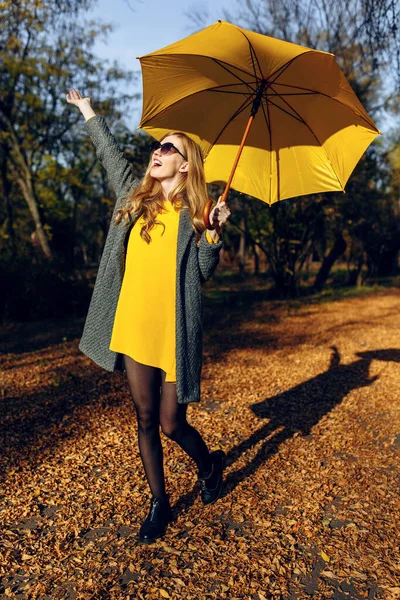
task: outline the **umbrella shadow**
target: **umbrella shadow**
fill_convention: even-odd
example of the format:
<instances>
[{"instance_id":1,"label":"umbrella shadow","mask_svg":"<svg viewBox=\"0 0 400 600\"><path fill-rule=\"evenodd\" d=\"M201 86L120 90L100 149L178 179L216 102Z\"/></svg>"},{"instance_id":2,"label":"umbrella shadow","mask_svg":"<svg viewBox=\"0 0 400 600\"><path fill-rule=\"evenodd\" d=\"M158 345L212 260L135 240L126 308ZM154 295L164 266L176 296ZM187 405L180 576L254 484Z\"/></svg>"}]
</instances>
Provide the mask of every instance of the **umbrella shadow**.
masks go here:
<instances>
[{"instance_id":1,"label":"umbrella shadow","mask_svg":"<svg viewBox=\"0 0 400 600\"><path fill-rule=\"evenodd\" d=\"M373 360L400 362L400 350L394 349L368 351L357 353L357 359L350 364L343 365L337 346L331 346L332 354L328 370L286 391L249 406L255 416L268 421L259 428L249 437L227 451L227 467L234 465L236 461L250 449L262 443L253 459L242 468L231 471L225 478L221 497L227 496L244 480L252 475L273 455L278 451L280 444L289 439L298 432L305 436L310 434L312 428L353 390L369 386L377 380L378 376L369 377L369 368ZM174 506L178 511L193 504L198 492L196 483L194 488L189 492L180 496Z\"/></svg>"},{"instance_id":2,"label":"umbrella shadow","mask_svg":"<svg viewBox=\"0 0 400 600\"><path fill-rule=\"evenodd\" d=\"M222 497L232 492L239 483L256 472L263 463L278 450L280 444L291 437L298 431L303 435L308 435L314 426L353 390L369 386L377 380L378 376L369 377L369 370L372 360L400 362L400 350L394 349L369 351L357 353L357 359L352 363L347 365L341 364L341 359L337 348L332 345L332 354L330 364L327 371L298 385L287 391L266 399L249 407L259 419L268 419L267 423L259 428L247 439L232 448L227 455L227 466L234 464L240 456L259 443L263 442L256 455L251 462L242 468L229 473L225 480L225 487Z\"/></svg>"}]
</instances>

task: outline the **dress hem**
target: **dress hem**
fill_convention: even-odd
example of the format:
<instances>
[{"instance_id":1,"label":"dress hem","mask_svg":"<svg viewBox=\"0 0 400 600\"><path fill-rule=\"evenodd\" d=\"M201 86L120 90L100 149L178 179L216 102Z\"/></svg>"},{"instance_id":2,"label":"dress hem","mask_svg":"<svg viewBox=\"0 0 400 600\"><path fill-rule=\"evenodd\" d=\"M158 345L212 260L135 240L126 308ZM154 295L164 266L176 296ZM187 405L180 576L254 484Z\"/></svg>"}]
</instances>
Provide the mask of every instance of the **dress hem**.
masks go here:
<instances>
[{"instance_id":1,"label":"dress hem","mask_svg":"<svg viewBox=\"0 0 400 600\"><path fill-rule=\"evenodd\" d=\"M132 355L127 352L123 352L119 350L115 350L110 347L109 350L123 355L125 354L140 364L142 364L145 366L149 366L154 368L158 368L163 371L166 375L165 383L177 383L176 381L176 377L172 380L167 379L168 375L167 371L158 365L152 365L148 364L136 359Z\"/></svg>"}]
</instances>

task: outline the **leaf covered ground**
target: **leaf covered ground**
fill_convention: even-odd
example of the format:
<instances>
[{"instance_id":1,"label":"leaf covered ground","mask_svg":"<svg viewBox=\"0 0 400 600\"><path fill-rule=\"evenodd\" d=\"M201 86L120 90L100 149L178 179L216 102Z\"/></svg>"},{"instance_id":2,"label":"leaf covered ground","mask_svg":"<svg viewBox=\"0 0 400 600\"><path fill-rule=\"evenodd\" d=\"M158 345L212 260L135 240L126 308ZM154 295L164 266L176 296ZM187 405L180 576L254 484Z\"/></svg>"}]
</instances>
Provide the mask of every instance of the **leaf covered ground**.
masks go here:
<instances>
[{"instance_id":1,"label":"leaf covered ground","mask_svg":"<svg viewBox=\"0 0 400 600\"><path fill-rule=\"evenodd\" d=\"M400 421L400 292L394 289L382 293L323 304L262 302L225 308L223 304L206 308L202 389L202 402L189 406L188 419L200 430L210 449L223 448L228 456L223 495L214 505L203 507L194 464L175 443L162 435L167 485L175 517L164 538L149 546L137 545L137 533L148 512L150 494L139 457L135 414L125 374L102 371L77 349L83 321L50 321L1 327L0 392L1 479L0 496L0 598L81 599L282 599L400 599L399 545Z\"/></svg>"}]
</instances>

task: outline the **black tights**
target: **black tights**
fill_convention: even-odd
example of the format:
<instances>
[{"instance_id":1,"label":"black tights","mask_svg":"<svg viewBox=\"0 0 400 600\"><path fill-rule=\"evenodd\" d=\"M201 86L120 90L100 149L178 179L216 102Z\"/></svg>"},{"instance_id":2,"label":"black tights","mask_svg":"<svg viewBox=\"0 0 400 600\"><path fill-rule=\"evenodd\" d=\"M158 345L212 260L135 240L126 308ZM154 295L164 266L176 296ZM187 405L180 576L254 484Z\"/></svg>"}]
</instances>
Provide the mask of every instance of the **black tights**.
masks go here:
<instances>
[{"instance_id":1,"label":"black tights","mask_svg":"<svg viewBox=\"0 0 400 600\"><path fill-rule=\"evenodd\" d=\"M187 422L186 417L187 405L177 403L176 384L172 382L165 382L166 374L163 370L139 363L128 356L124 355L125 367L138 421L138 439L140 453L147 479L153 496L160 497L165 494L165 484L163 462L163 453L159 428L160 423L163 433L178 444L196 462L200 476L210 473L212 466L210 454L206 445L199 432Z\"/></svg>"}]
</instances>

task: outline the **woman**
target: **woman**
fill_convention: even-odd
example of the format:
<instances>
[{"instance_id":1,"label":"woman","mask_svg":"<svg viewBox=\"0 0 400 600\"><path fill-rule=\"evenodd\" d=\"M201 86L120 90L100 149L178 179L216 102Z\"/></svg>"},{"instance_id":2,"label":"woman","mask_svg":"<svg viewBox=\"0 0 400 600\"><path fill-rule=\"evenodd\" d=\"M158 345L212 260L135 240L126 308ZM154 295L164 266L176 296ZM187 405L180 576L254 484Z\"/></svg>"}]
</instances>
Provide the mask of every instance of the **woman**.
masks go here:
<instances>
[{"instance_id":1,"label":"woman","mask_svg":"<svg viewBox=\"0 0 400 600\"><path fill-rule=\"evenodd\" d=\"M210 453L200 433L185 419L189 402L199 402L202 359L202 316L201 283L210 278L219 261L221 227L231 213L224 202L219 201L210 214L210 221L215 229L205 231L202 215L207 196L202 155L199 146L182 132L173 132L154 144L144 178L140 181L134 180L129 163L122 154L103 117L95 114L88 98L84 98L73 88L66 96L67 102L76 105L86 119L85 125L96 148L97 157L106 170L117 197L80 344L79 349L105 369L126 371L138 421L138 440L141 459L152 495L149 513L140 528L139 542L150 543L162 536L173 516L165 488L162 447L159 430L160 424L164 434L178 443L197 465L203 504L210 504L220 496L226 457L222 449Z\"/></svg>"}]
</instances>

